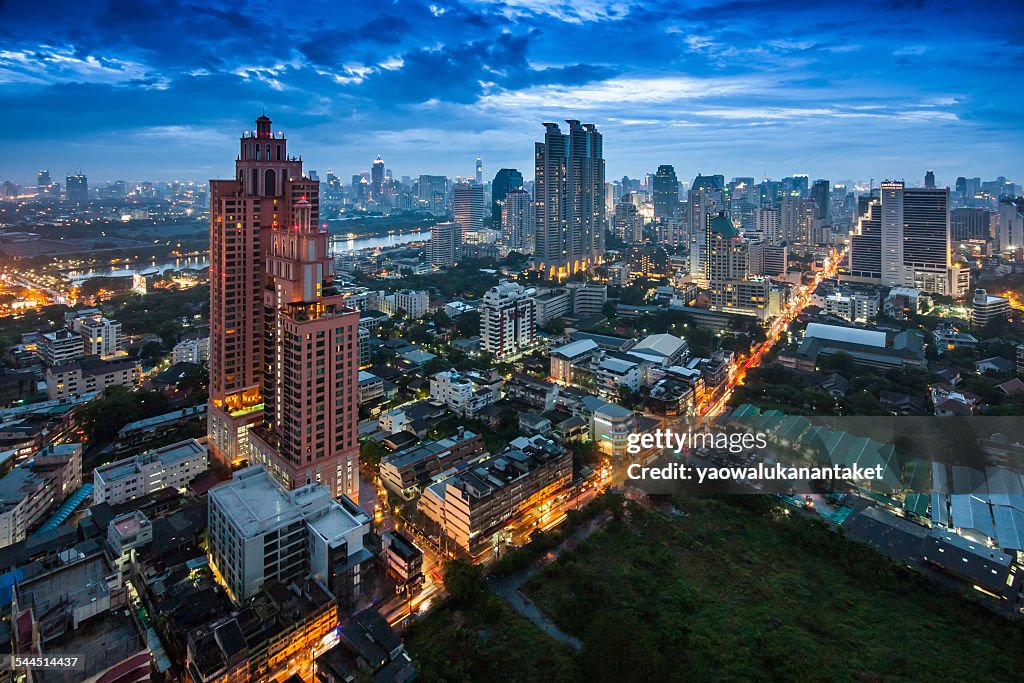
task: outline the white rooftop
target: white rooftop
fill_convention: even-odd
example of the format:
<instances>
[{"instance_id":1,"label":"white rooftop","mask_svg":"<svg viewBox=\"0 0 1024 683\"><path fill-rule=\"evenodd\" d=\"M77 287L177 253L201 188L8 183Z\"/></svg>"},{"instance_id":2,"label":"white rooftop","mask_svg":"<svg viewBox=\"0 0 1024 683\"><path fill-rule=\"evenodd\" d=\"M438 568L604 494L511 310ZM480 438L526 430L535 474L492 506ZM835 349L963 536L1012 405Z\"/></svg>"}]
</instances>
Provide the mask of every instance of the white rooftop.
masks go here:
<instances>
[{"instance_id":1,"label":"white rooftop","mask_svg":"<svg viewBox=\"0 0 1024 683\"><path fill-rule=\"evenodd\" d=\"M254 537L301 519L317 508L330 504L333 500L327 488L319 484L311 484L286 492L260 464L237 471L233 479L210 490L209 498L239 530L245 538Z\"/></svg>"},{"instance_id":2,"label":"white rooftop","mask_svg":"<svg viewBox=\"0 0 1024 683\"><path fill-rule=\"evenodd\" d=\"M571 359L592 351L598 348L598 344L593 339L581 339L557 348L551 351L551 354Z\"/></svg>"},{"instance_id":3,"label":"white rooftop","mask_svg":"<svg viewBox=\"0 0 1024 683\"><path fill-rule=\"evenodd\" d=\"M842 327L812 322L808 324L805 333L805 338L814 338L852 343L880 348L886 348L886 333L881 331Z\"/></svg>"},{"instance_id":4,"label":"white rooftop","mask_svg":"<svg viewBox=\"0 0 1024 683\"><path fill-rule=\"evenodd\" d=\"M684 340L668 333L650 335L636 344L630 351L644 351L651 352L664 357L669 357L679 352L686 344Z\"/></svg>"}]
</instances>

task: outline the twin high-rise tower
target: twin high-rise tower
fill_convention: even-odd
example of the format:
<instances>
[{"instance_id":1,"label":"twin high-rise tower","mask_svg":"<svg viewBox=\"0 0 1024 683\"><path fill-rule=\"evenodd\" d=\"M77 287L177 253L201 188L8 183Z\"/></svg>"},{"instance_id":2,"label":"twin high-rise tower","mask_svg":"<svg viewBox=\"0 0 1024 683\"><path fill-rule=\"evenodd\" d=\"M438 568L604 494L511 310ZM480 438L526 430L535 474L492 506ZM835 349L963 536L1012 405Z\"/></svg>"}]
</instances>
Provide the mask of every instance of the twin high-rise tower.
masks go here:
<instances>
[{"instance_id":1,"label":"twin high-rise tower","mask_svg":"<svg viewBox=\"0 0 1024 683\"><path fill-rule=\"evenodd\" d=\"M333 293L327 231L320 225L318 205L319 182L303 176L301 159L288 156L286 138L272 133L270 119L261 115L255 131L242 135L235 179L210 181L211 307L211 334L209 440L212 456L228 469L248 461L261 463L290 489L318 480L336 494L358 497L357 389L358 383L358 313L344 305L343 297Z\"/></svg>"},{"instance_id":2,"label":"twin high-rise tower","mask_svg":"<svg viewBox=\"0 0 1024 683\"><path fill-rule=\"evenodd\" d=\"M535 143L535 204L536 218L535 257L540 268L551 278L563 278L599 263L604 254L605 208L604 196L605 168L602 137L593 124L582 124L576 120L568 120L569 130L563 134L557 123L546 123L545 141Z\"/></svg>"}]
</instances>

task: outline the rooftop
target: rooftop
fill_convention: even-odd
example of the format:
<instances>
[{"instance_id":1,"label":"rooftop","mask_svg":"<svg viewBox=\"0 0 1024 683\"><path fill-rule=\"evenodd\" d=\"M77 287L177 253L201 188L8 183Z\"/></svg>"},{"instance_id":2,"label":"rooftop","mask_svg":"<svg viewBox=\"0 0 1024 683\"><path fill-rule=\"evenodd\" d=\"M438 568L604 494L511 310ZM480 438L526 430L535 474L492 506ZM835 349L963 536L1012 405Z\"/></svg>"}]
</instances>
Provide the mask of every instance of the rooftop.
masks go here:
<instances>
[{"instance_id":1,"label":"rooftop","mask_svg":"<svg viewBox=\"0 0 1024 683\"><path fill-rule=\"evenodd\" d=\"M327 488L318 484L309 484L291 491L285 491L262 466L256 465L239 470L232 479L210 490L209 495L211 502L217 505L247 539L303 518L303 508L309 509L312 503L319 501L322 506L332 500Z\"/></svg>"},{"instance_id":2,"label":"rooftop","mask_svg":"<svg viewBox=\"0 0 1024 683\"><path fill-rule=\"evenodd\" d=\"M182 441L108 464L94 471L103 481L110 482L132 476L141 472L146 465L157 462L166 467L173 465L206 452L206 448L193 438Z\"/></svg>"}]
</instances>

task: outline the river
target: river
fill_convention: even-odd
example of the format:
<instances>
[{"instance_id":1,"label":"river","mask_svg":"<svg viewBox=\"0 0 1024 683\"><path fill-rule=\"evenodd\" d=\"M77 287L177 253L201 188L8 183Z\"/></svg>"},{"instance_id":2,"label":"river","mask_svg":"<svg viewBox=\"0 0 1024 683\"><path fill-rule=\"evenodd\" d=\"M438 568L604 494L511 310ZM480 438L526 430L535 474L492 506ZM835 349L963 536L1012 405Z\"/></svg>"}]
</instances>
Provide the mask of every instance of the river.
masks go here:
<instances>
[{"instance_id":1,"label":"river","mask_svg":"<svg viewBox=\"0 0 1024 683\"><path fill-rule=\"evenodd\" d=\"M77 284L96 277L117 276L130 276L136 274L153 275L172 270L194 269L198 271L209 266L208 255L197 255L167 260L153 260L148 263L140 259L133 262L87 269L66 271L62 274L71 282ZM368 249L373 249L393 247L413 242L429 240L430 231L417 231L417 232L348 238L332 234L329 245L329 253L335 255Z\"/></svg>"}]
</instances>

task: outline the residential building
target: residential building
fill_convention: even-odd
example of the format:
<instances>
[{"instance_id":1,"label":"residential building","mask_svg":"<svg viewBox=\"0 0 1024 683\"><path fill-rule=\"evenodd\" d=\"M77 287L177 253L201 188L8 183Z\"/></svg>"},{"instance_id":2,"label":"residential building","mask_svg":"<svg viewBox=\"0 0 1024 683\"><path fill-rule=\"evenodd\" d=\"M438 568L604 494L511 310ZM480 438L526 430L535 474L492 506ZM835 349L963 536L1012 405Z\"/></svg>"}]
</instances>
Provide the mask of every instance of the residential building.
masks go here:
<instances>
[{"instance_id":1,"label":"residential building","mask_svg":"<svg viewBox=\"0 0 1024 683\"><path fill-rule=\"evenodd\" d=\"M348 683L368 674L372 681L402 683L417 680L418 674L400 639L382 615L374 609L366 609L353 616L339 631L339 644L316 658L314 669L318 683ZM480 172L478 159L478 177Z\"/></svg>"},{"instance_id":2,"label":"residential building","mask_svg":"<svg viewBox=\"0 0 1024 683\"><path fill-rule=\"evenodd\" d=\"M880 198L881 284L891 286L909 286L948 296L958 296L961 276L959 266L954 266L951 259L949 197L949 189L905 188L902 182L887 181L881 184Z\"/></svg>"},{"instance_id":3,"label":"residential building","mask_svg":"<svg viewBox=\"0 0 1024 683\"><path fill-rule=\"evenodd\" d=\"M44 516L52 511L82 486L82 445L78 443L49 445L9 471L0 480L0 549L25 539L29 532L43 520Z\"/></svg>"},{"instance_id":4,"label":"residential building","mask_svg":"<svg viewBox=\"0 0 1024 683\"><path fill-rule=\"evenodd\" d=\"M80 335L84 343L84 355L97 355L104 358L114 357L122 350L121 322L103 317L98 311L91 313L96 309L92 309L89 313L83 311L66 316L69 328Z\"/></svg>"},{"instance_id":5,"label":"residential building","mask_svg":"<svg viewBox=\"0 0 1024 683\"><path fill-rule=\"evenodd\" d=\"M848 294L837 291L824 298L824 312L853 322L863 322L876 318L879 310L879 298L877 294L866 294L852 293Z\"/></svg>"},{"instance_id":6,"label":"residential building","mask_svg":"<svg viewBox=\"0 0 1024 683\"><path fill-rule=\"evenodd\" d=\"M1008 320L1010 311L1009 299L1005 297L990 295L983 289L976 289L972 301L972 315L971 319L973 327L984 327L994 320Z\"/></svg>"},{"instance_id":7,"label":"residential building","mask_svg":"<svg viewBox=\"0 0 1024 683\"><path fill-rule=\"evenodd\" d=\"M265 469L257 465L237 471L233 479L210 490L208 539L210 560L235 601L240 601L253 595L267 584L276 581L287 584L311 576L341 601L359 594L361 587L361 565L372 557L363 542L370 531L370 518L344 495L335 498L333 491L322 484L312 483L288 490Z\"/></svg>"},{"instance_id":8,"label":"residential building","mask_svg":"<svg viewBox=\"0 0 1024 683\"><path fill-rule=\"evenodd\" d=\"M612 357L608 357L601 361L597 366L595 375L596 379L596 384L599 394L607 398L615 398L622 389L635 392L640 390L642 375L640 363Z\"/></svg>"},{"instance_id":9,"label":"residential building","mask_svg":"<svg viewBox=\"0 0 1024 683\"><path fill-rule=\"evenodd\" d=\"M528 290L513 282L504 281L489 289L484 296L480 307L482 350L493 355L498 361L514 357L536 345L536 303L532 296L535 290Z\"/></svg>"},{"instance_id":10,"label":"residential building","mask_svg":"<svg viewBox=\"0 0 1024 683\"><path fill-rule=\"evenodd\" d=\"M641 361L647 361L665 367L677 365L689 355L689 347L685 340L670 334L653 334L645 338L628 349L627 354Z\"/></svg>"},{"instance_id":11,"label":"residential building","mask_svg":"<svg viewBox=\"0 0 1024 683\"><path fill-rule=\"evenodd\" d=\"M210 357L210 337L205 337L200 339L195 339L185 340L175 345L172 350L172 363L184 363L202 364L207 363Z\"/></svg>"},{"instance_id":12,"label":"residential building","mask_svg":"<svg viewBox=\"0 0 1024 683\"><path fill-rule=\"evenodd\" d=\"M430 312L430 300L428 291L403 289L398 291L394 295L394 304L396 309L404 311L412 319L416 320L424 317Z\"/></svg>"},{"instance_id":13,"label":"residential building","mask_svg":"<svg viewBox=\"0 0 1024 683\"><path fill-rule=\"evenodd\" d=\"M604 253L604 232L606 224L604 195L605 173L602 136L594 124L582 124L576 120L568 120L569 130L563 134L557 123L547 123L544 141L535 144L535 208L537 224L535 254L538 267L552 279L566 277L581 270L587 270L600 261Z\"/></svg>"},{"instance_id":14,"label":"residential building","mask_svg":"<svg viewBox=\"0 0 1024 683\"><path fill-rule=\"evenodd\" d=\"M507 450L459 470L450 476L429 486L420 498L418 508L439 527L443 545L457 552L469 552L489 539L489 534L522 511L546 499L566 486L572 478L572 454L544 437L536 436L531 438L519 437L513 440Z\"/></svg>"},{"instance_id":15,"label":"residential building","mask_svg":"<svg viewBox=\"0 0 1024 683\"><path fill-rule=\"evenodd\" d=\"M128 358L106 360L90 356L69 363L48 368L45 375L47 395L50 400L61 399L102 390L112 386L138 386L141 382L142 373L141 366L137 360Z\"/></svg>"},{"instance_id":16,"label":"residential building","mask_svg":"<svg viewBox=\"0 0 1024 683\"><path fill-rule=\"evenodd\" d=\"M437 268L451 268L461 261L463 238L462 227L456 222L443 222L431 225L431 235L428 250L428 259L431 265Z\"/></svg>"},{"instance_id":17,"label":"residential building","mask_svg":"<svg viewBox=\"0 0 1024 683\"><path fill-rule=\"evenodd\" d=\"M474 460L485 454L486 448L482 437L478 434L460 427L454 435L435 441L425 441L383 457L380 466L380 477L384 486L397 495L406 496L416 489L425 487L436 477Z\"/></svg>"},{"instance_id":18,"label":"residential building","mask_svg":"<svg viewBox=\"0 0 1024 683\"><path fill-rule=\"evenodd\" d=\"M65 365L83 357L85 353L85 347L82 335L69 329L64 328L51 332L38 333L36 341L36 354L45 366L50 367Z\"/></svg>"},{"instance_id":19,"label":"residential building","mask_svg":"<svg viewBox=\"0 0 1024 683\"><path fill-rule=\"evenodd\" d=\"M265 350L267 327L274 327L266 317L264 297L272 271L268 269L272 246L281 244L280 233L297 226L296 204L303 202L310 224L319 227L319 182L304 176L301 159L288 153L286 137L272 132L272 121L264 115L256 119L256 131L242 134L233 179L210 180L210 369L208 427L211 456L226 469L250 459L249 429L263 420L264 384L268 355L272 358L281 339L270 339L271 347ZM319 273L320 264L307 263L298 269L308 275L309 267Z\"/></svg>"},{"instance_id":20,"label":"residential building","mask_svg":"<svg viewBox=\"0 0 1024 683\"><path fill-rule=\"evenodd\" d=\"M558 391L558 386L553 382L520 373L514 373L506 383L505 388L507 398L524 404L541 412L545 412L553 409Z\"/></svg>"},{"instance_id":21,"label":"residential building","mask_svg":"<svg viewBox=\"0 0 1024 683\"><path fill-rule=\"evenodd\" d=\"M358 334L359 312L345 305L345 296L333 292L327 230L319 224L316 206L302 197L291 205L292 213L287 222L270 229L266 266L268 275L263 294L264 325L262 395L264 406L260 423L250 429L250 461L262 464L289 489L315 482L323 483L335 495L345 495L356 501L358 497L358 444L356 438L358 414Z\"/></svg>"},{"instance_id":22,"label":"residential building","mask_svg":"<svg viewBox=\"0 0 1024 683\"><path fill-rule=\"evenodd\" d=\"M550 376L552 380L571 385L574 381L573 373L574 368L584 365L589 365L598 358L601 354L598 344L593 340L585 339L570 343L554 349L550 353Z\"/></svg>"},{"instance_id":23,"label":"residential building","mask_svg":"<svg viewBox=\"0 0 1024 683\"><path fill-rule=\"evenodd\" d=\"M977 347L979 343L978 339L972 335L958 330L952 326L944 326L936 329L933 334L936 350L940 355L946 351L958 349L973 349Z\"/></svg>"},{"instance_id":24,"label":"residential building","mask_svg":"<svg viewBox=\"0 0 1024 683\"><path fill-rule=\"evenodd\" d=\"M173 432L188 422L201 420L205 418L208 406L204 404L179 409L159 415L130 422L124 425L118 432L115 442L114 449L116 453L123 454L144 444L149 441L161 438Z\"/></svg>"},{"instance_id":25,"label":"residential building","mask_svg":"<svg viewBox=\"0 0 1024 683\"><path fill-rule=\"evenodd\" d=\"M484 371L470 370L463 372L452 370L438 372L430 377L430 398L443 403L451 410L461 416L468 417L476 415L482 409L500 400L503 380L500 374L494 369Z\"/></svg>"},{"instance_id":26,"label":"residential building","mask_svg":"<svg viewBox=\"0 0 1024 683\"><path fill-rule=\"evenodd\" d=\"M117 505L167 487L184 491L194 478L208 469L208 450L194 439L188 439L99 467L93 471L93 504L105 503Z\"/></svg>"},{"instance_id":27,"label":"residential building","mask_svg":"<svg viewBox=\"0 0 1024 683\"><path fill-rule=\"evenodd\" d=\"M509 191L501 202L500 222L504 243L509 249L525 254L534 254L536 218L534 212L534 206L530 193L520 188Z\"/></svg>"}]
</instances>

